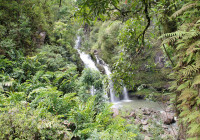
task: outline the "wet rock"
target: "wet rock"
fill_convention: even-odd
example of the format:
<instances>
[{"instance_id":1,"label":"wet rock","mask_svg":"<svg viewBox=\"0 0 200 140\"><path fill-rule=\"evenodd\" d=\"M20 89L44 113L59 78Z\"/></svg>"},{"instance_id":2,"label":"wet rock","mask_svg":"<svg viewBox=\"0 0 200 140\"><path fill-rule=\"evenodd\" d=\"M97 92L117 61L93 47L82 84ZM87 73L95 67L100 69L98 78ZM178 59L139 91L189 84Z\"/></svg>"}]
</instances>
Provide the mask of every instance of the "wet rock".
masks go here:
<instances>
[{"instance_id":1,"label":"wet rock","mask_svg":"<svg viewBox=\"0 0 200 140\"><path fill-rule=\"evenodd\" d=\"M135 112L131 112L129 116L127 117L132 117L136 118L136 113Z\"/></svg>"},{"instance_id":2,"label":"wet rock","mask_svg":"<svg viewBox=\"0 0 200 140\"><path fill-rule=\"evenodd\" d=\"M161 113L161 117L163 120L164 124L170 125L171 124L175 122L174 117L176 116L174 115L176 114L167 112L163 112Z\"/></svg>"},{"instance_id":3,"label":"wet rock","mask_svg":"<svg viewBox=\"0 0 200 140\"><path fill-rule=\"evenodd\" d=\"M142 114L146 115L150 115L152 113L148 110L147 110Z\"/></svg>"},{"instance_id":4,"label":"wet rock","mask_svg":"<svg viewBox=\"0 0 200 140\"><path fill-rule=\"evenodd\" d=\"M143 108L141 108L141 111L144 112L146 110Z\"/></svg>"},{"instance_id":5,"label":"wet rock","mask_svg":"<svg viewBox=\"0 0 200 140\"><path fill-rule=\"evenodd\" d=\"M169 128L165 125L162 125L162 128L167 129Z\"/></svg>"},{"instance_id":6,"label":"wet rock","mask_svg":"<svg viewBox=\"0 0 200 140\"><path fill-rule=\"evenodd\" d=\"M157 67L158 68L163 68L165 63L165 58L164 60L163 52L162 51L158 51L155 56L155 64L158 64L156 65Z\"/></svg>"},{"instance_id":7,"label":"wet rock","mask_svg":"<svg viewBox=\"0 0 200 140\"><path fill-rule=\"evenodd\" d=\"M40 45L43 45L44 43L45 38L46 36L46 32L40 32L39 37L40 35Z\"/></svg>"},{"instance_id":8,"label":"wet rock","mask_svg":"<svg viewBox=\"0 0 200 140\"><path fill-rule=\"evenodd\" d=\"M144 140L150 140L150 137L146 136L145 136Z\"/></svg>"},{"instance_id":9,"label":"wet rock","mask_svg":"<svg viewBox=\"0 0 200 140\"><path fill-rule=\"evenodd\" d=\"M144 99L145 97L145 95L137 95L136 97L139 99Z\"/></svg>"},{"instance_id":10,"label":"wet rock","mask_svg":"<svg viewBox=\"0 0 200 140\"><path fill-rule=\"evenodd\" d=\"M142 128L143 131L146 132L148 131L148 125L144 125Z\"/></svg>"},{"instance_id":11,"label":"wet rock","mask_svg":"<svg viewBox=\"0 0 200 140\"><path fill-rule=\"evenodd\" d=\"M98 50L94 50L94 55L98 55Z\"/></svg>"},{"instance_id":12,"label":"wet rock","mask_svg":"<svg viewBox=\"0 0 200 140\"><path fill-rule=\"evenodd\" d=\"M173 108L169 106L168 106L165 111L168 112L173 112Z\"/></svg>"},{"instance_id":13,"label":"wet rock","mask_svg":"<svg viewBox=\"0 0 200 140\"><path fill-rule=\"evenodd\" d=\"M136 119L135 120L135 124L140 124L140 120Z\"/></svg>"},{"instance_id":14,"label":"wet rock","mask_svg":"<svg viewBox=\"0 0 200 140\"><path fill-rule=\"evenodd\" d=\"M147 125L148 124L147 120L141 120L142 125Z\"/></svg>"},{"instance_id":15,"label":"wet rock","mask_svg":"<svg viewBox=\"0 0 200 140\"><path fill-rule=\"evenodd\" d=\"M71 129L73 132L76 128L76 125L75 124L70 122L66 120L64 120L63 123L66 127Z\"/></svg>"},{"instance_id":16,"label":"wet rock","mask_svg":"<svg viewBox=\"0 0 200 140\"><path fill-rule=\"evenodd\" d=\"M112 108L113 114L112 116L115 117L119 115L119 110L116 108Z\"/></svg>"},{"instance_id":17,"label":"wet rock","mask_svg":"<svg viewBox=\"0 0 200 140\"><path fill-rule=\"evenodd\" d=\"M70 139L73 140L80 140L82 139L78 136L74 136Z\"/></svg>"},{"instance_id":18,"label":"wet rock","mask_svg":"<svg viewBox=\"0 0 200 140\"><path fill-rule=\"evenodd\" d=\"M123 117L125 118L129 118L134 117L132 118L136 119L136 113L135 112L131 112L130 115Z\"/></svg>"},{"instance_id":19,"label":"wet rock","mask_svg":"<svg viewBox=\"0 0 200 140\"><path fill-rule=\"evenodd\" d=\"M151 113L151 109L145 108L143 108L142 111L144 115L150 115Z\"/></svg>"}]
</instances>

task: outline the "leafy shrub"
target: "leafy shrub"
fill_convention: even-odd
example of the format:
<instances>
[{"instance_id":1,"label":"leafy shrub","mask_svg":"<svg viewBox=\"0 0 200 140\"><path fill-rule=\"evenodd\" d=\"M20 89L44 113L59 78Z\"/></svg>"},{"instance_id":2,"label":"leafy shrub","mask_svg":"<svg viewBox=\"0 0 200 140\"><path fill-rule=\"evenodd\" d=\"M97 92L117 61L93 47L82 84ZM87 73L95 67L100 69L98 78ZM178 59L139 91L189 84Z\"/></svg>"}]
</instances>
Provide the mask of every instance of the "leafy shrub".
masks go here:
<instances>
[{"instance_id":1,"label":"leafy shrub","mask_svg":"<svg viewBox=\"0 0 200 140\"><path fill-rule=\"evenodd\" d=\"M112 113L108 104L105 104L100 112L97 112L95 108L96 108L95 96L93 96L89 98L88 97L87 104L83 103L79 104L79 106L71 111L70 121L75 123L76 127L74 133L80 137L82 139L120 139L132 139L136 138L138 132L137 131L135 127L127 124L126 125L126 120L119 117L117 117L113 119L111 115Z\"/></svg>"},{"instance_id":2,"label":"leafy shrub","mask_svg":"<svg viewBox=\"0 0 200 140\"><path fill-rule=\"evenodd\" d=\"M64 138L69 140L72 135L67 129L61 122L61 121L56 118L58 117L53 116L49 113L44 110L34 110L29 107L25 106L17 106L9 109L8 112L1 112L0 117L0 139L53 139L62 139ZM40 117L41 113L43 114L43 117Z\"/></svg>"}]
</instances>

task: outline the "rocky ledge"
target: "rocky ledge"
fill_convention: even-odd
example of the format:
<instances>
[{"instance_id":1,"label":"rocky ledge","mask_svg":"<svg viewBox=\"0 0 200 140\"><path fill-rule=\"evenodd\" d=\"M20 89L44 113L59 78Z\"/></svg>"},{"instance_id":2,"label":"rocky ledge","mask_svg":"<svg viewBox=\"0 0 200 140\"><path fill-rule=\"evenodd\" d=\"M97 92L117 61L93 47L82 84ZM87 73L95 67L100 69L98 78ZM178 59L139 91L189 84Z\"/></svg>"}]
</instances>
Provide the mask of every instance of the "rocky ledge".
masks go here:
<instances>
[{"instance_id":1,"label":"rocky ledge","mask_svg":"<svg viewBox=\"0 0 200 140\"><path fill-rule=\"evenodd\" d=\"M154 138L156 134L156 136L157 138L170 140L176 139L178 130L177 129L177 121L173 108L169 107L168 107L161 111L155 110L147 108L144 108L134 109L130 112L126 112L127 115L121 116L124 118L131 124L137 125L142 133L145 135L145 140L155 139ZM113 117L115 117L118 115L120 115L120 110L116 109L114 109L113 112Z\"/></svg>"}]
</instances>

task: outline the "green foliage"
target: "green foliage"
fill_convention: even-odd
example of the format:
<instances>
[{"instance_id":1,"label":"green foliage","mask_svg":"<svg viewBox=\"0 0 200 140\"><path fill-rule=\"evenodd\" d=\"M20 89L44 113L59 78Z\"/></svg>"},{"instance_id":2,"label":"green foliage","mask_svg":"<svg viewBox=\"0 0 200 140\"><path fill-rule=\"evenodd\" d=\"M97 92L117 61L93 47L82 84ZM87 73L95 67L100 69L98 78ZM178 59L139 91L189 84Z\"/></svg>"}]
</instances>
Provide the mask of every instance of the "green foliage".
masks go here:
<instances>
[{"instance_id":1,"label":"green foliage","mask_svg":"<svg viewBox=\"0 0 200 140\"><path fill-rule=\"evenodd\" d=\"M93 50L97 50L99 55L105 62L109 64L113 64L117 59L119 56L118 57L118 52L120 49L118 44L118 40L117 38L119 34L119 30L121 29L121 22L119 21L108 21L102 22L98 21L100 22L96 22L92 28L90 34L90 38L85 37L84 39L83 37L83 49L86 51L88 51L93 54Z\"/></svg>"},{"instance_id":2,"label":"green foliage","mask_svg":"<svg viewBox=\"0 0 200 140\"><path fill-rule=\"evenodd\" d=\"M88 68L85 68L82 72L82 74L80 78L79 77L79 82L78 84L80 88L79 89L78 93L81 98L83 101L87 101L87 100L89 97L91 93L91 89L92 91L93 89L94 88L97 99L97 103L99 101L100 105L102 100L103 101L104 99L103 94L105 94L103 88L103 78L104 78L100 73L100 72L92 70Z\"/></svg>"},{"instance_id":3,"label":"green foliage","mask_svg":"<svg viewBox=\"0 0 200 140\"><path fill-rule=\"evenodd\" d=\"M183 123L186 127L188 124L188 128L184 127L187 132L186 138L199 138L200 131L199 118L200 112L196 109L199 108L199 73L200 69L199 64L199 36L200 38L199 29L200 26L198 18L197 20L195 15L200 15L196 10L189 9L192 7L197 8L198 3L189 3L183 7L171 16L175 18L175 17L179 16L182 20L187 22L179 27L178 31L172 33L164 34L161 38L165 38L162 44L169 43L172 47L176 48L176 58L177 62L174 71L173 75L175 78L175 83L172 85L174 90L177 92L177 106L180 112L179 116L181 120L180 119L180 123ZM185 15L180 16L182 12L185 13L191 10L190 15L191 20L189 22L185 19Z\"/></svg>"},{"instance_id":4,"label":"green foliage","mask_svg":"<svg viewBox=\"0 0 200 140\"><path fill-rule=\"evenodd\" d=\"M96 114L95 107L95 97L90 97L92 98L89 98L86 105L85 104L81 104L71 112L73 114L70 116L70 120L76 124L76 128L75 133L82 139L121 139L126 138L133 139L138 135L133 132L130 131L135 131L134 127L127 124L125 120L119 117L113 119L111 116L111 112L109 106L105 105L103 109L100 113Z\"/></svg>"},{"instance_id":5,"label":"green foliage","mask_svg":"<svg viewBox=\"0 0 200 140\"><path fill-rule=\"evenodd\" d=\"M104 89L103 88L103 83L102 85L103 78L99 72L98 71L94 71L90 69L86 69L88 68L84 69L80 78L80 82L84 84L86 84L86 86L91 86L93 85L95 89L100 90Z\"/></svg>"},{"instance_id":6,"label":"green foliage","mask_svg":"<svg viewBox=\"0 0 200 140\"><path fill-rule=\"evenodd\" d=\"M29 107L26 106L28 105L21 105L9 109L7 112L1 112L0 117L0 129L1 133L0 138L3 139L53 139L61 139L66 138L64 139L69 139L72 137L72 133L68 131L66 127L64 126L58 118L53 116L49 113L44 110L34 110ZM39 117L40 115L45 113L44 117Z\"/></svg>"},{"instance_id":7,"label":"green foliage","mask_svg":"<svg viewBox=\"0 0 200 140\"><path fill-rule=\"evenodd\" d=\"M72 13L75 8L74 1L62 0L59 8L58 6L59 0L55 1L37 0L25 1L27 0L15 1L14 0L8 1L0 0L1 3L0 16L0 68L0 139L70 139L74 136L78 136L82 138L95 138L96 129L103 139L110 139L109 131L113 134L113 138L122 138L122 132L124 138L134 138L136 131L131 131L136 129L126 125L126 121L119 117L113 120L110 106L105 101L102 81L104 77L99 72L86 69L81 73L83 67L79 58L77 51L73 49L74 43L75 30L78 24L73 21ZM91 97L90 93L90 87L94 87L96 95ZM119 27L118 23L107 31L109 34L115 29ZM46 32L45 40L41 41L40 32ZM113 41L109 40L110 44ZM73 123L75 126L73 129Z\"/></svg>"},{"instance_id":8,"label":"green foliage","mask_svg":"<svg viewBox=\"0 0 200 140\"><path fill-rule=\"evenodd\" d=\"M1 37L0 41L5 40L12 40L12 42L16 45L14 46L9 46L12 47L8 52L8 50L4 50L4 46L0 45L0 48L7 52L5 53L10 53L13 51L12 49L16 48L21 50L25 49L27 51L33 50L34 47L35 49L35 43L37 42L33 42L34 38L38 38L35 32L39 29L47 32L51 31L52 21L53 14L50 12L50 8L47 8L52 6L52 3L43 1L36 0L30 1L28 2L24 0L22 1L13 1L15 0L7 1L1 0L2 7L0 11L1 15L0 22L1 20L1 28L2 32L1 33ZM40 4L43 3L43 5ZM12 51L10 52L11 49Z\"/></svg>"}]
</instances>

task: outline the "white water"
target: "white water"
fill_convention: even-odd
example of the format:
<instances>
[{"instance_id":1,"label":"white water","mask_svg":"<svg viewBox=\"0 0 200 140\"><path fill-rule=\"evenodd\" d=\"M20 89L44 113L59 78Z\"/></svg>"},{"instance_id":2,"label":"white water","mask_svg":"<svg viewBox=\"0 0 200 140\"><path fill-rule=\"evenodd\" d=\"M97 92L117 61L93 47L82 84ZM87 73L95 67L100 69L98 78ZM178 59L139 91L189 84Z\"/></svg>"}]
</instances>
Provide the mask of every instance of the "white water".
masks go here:
<instances>
[{"instance_id":1,"label":"white water","mask_svg":"<svg viewBox=\"0 0 200 140\"><path fill-rule=\"evenodd\" d=\"M123 90L123 100L129 100L128 91L127 93L127 89L124 85Z\"/></svg>"},{"instance_id":2,"label":"white water","mask_svg":"<svg viewBox=\"0 0 200 140\"><path fill-rule=\"evenodd\" d=\"M89 68L94 70L99 71L97 67L96 68L95 64L91 58L90 55L87 54L83 52L82 53L80 49L79 49L81 45L81 38L82 37L78 36L76 41L75 48L75 50L76 48L78 52L80 56L80 57L84 64L86 68Z\"/></svg>"},{"instance_id":3,"label":"white water","mask_svg":"<svg viewBox=\"0 0 200 140\"><path fill-rule=\"evenodd\" d=\"M79 36L77 36L77 39L75 44L75 48L78 52L80 56L80 57L84 64L86 68L89 68L94 70L99 71L97 67L96 67L94 62L91 58L90 55L87 54L83 52L82 53L80 49L81 45L81 37ZM101 60L96 56L97 63L103 66L105 70L105 72L107 75L109 79L109 83L110 97L110 101L114 103L115 102L119 101L119 98L115 96L114 86L113 85L113 81L111 79L110 75L112 74L108 67L103 60ZM128 95L128 93L126 87L124 87L123 90L123 94L124 100L129 100ZM95 89L93 85L90 89L90 92L92 96L95 95L96 90ZM108 98L106 95L105 98Z\"/></svg>"},{"instance_id":4,"label":"white water","mask_svg":"<svg viewBox=\"0 0 200 140\"><path fill-rule=\"evenodd\" d=\"M91 95L94 96L96 92L95 88L94 87L93 85L90 90Z\"/></svg>"},{"instance_id":5,"label":"white water","mask_svg":"<svg viewBox=\"0 0 200 140\"><path fill-rule=\"evenodd\" d=\"M102 65L104 67L106 75L107 75L109 79L109 83L110 97L110 101L114 103L115 102L119 101L119 98L115 96L114 86L113 85L113 81L111 79L110 75L112 74L110 70L109 69L109 68L105 63L104 61L99 59L98 56L95 56L98 64Z\"/></svg>"},{"instance_id":6,"label":"white water","mask_svg":"<svg viewBox=\"0 0 200 140\"><path fill-rule=\"evenodd\" d=\"M109 70L108 66L104 65L103 66L105 70L105 74L106 73L109 79L109 83L110 95L111 102L116 102L120 100L115 96L115 94L113 84L113 83L110 76L111 75L111 71Z\"/></svg>"},{"instance_id":7,"label":"white water","mask_svg":"<svg viewBox=\"0 0 200 140\"><path fill-rule=\"evenodd\" d=\"M75 44L75 48L78 52L80 56L80 57L84 64L86 68L89 68L94 70L99 71L97 67L96 68L95 64L91 58L90 55L89 55L85 53L80 51L82 50L78 49L81 47L81 37L79 36L77 36L77 39ZM91 95L94 96L96 91L93 85L90 90Z\"/></svg>"}]
</instances>

